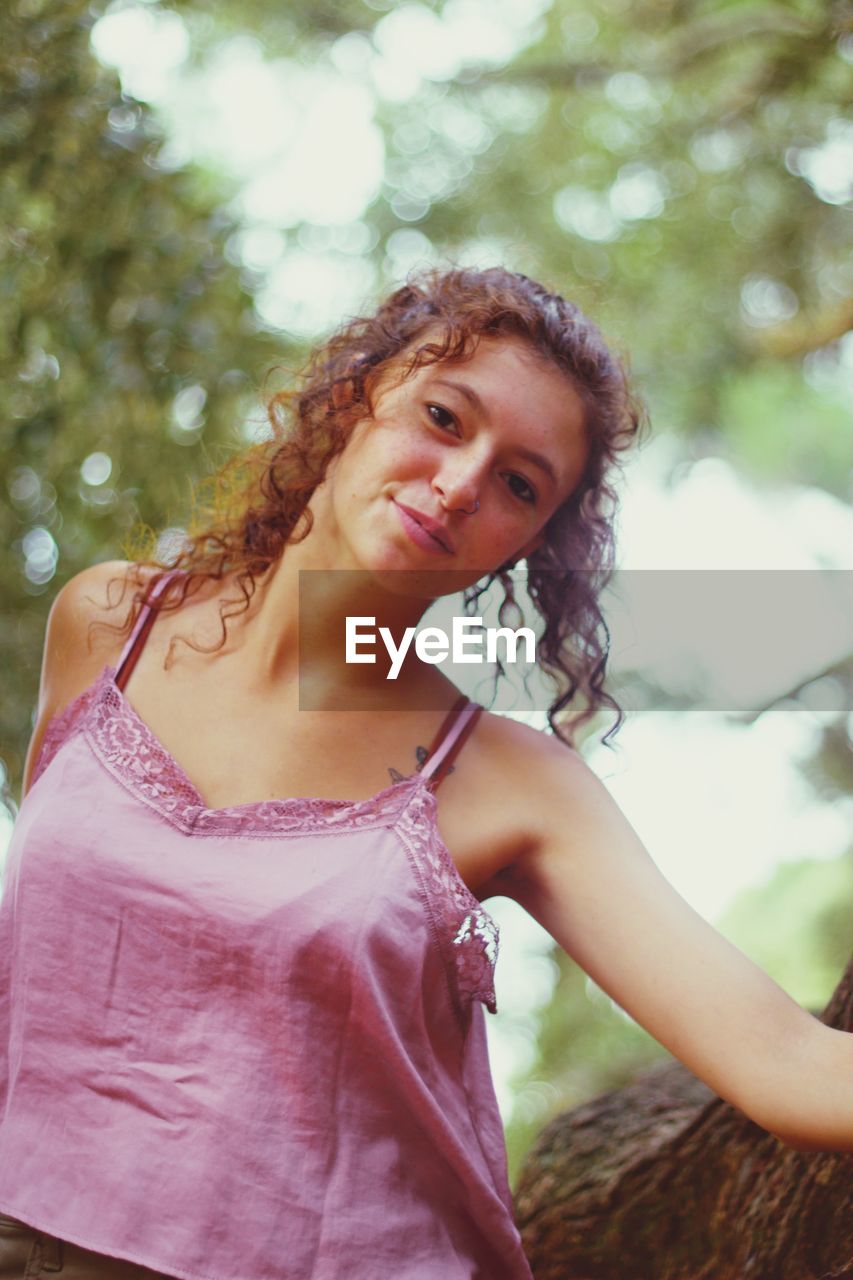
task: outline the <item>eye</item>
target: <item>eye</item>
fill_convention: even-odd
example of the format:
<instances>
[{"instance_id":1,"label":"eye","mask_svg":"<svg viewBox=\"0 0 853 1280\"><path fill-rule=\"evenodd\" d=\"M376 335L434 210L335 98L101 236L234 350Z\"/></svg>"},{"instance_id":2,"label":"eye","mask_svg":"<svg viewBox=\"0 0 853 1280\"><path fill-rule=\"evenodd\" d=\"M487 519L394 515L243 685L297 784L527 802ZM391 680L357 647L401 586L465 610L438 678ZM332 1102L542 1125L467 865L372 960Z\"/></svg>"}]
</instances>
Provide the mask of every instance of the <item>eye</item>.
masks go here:
<instances>
[{"instance_id":1,"label":"eye","mask_svg":"<svg viewBox=\"0 0 853 1280\"><path fill-rule=\"evenodd\" d=\"M520 488L514 488L510 485L512 492L521 500L531 505L535 504L537 500L537 496L531 485L521 476L515 473L508 473L508 480L511 482L518 482Z\"/></svg>"},{"instance_id":2,"label":"eye","mask_svg":"<svg viewBox=\"0 0 853 1280\"><path fill-rule=\"evenodd\" d=\"M456 426L456 419L452 413L438 404L428 403L426 408L432 422L442 430L446 431L449 427L455 430Z\"/></svg>"}]
</instances>

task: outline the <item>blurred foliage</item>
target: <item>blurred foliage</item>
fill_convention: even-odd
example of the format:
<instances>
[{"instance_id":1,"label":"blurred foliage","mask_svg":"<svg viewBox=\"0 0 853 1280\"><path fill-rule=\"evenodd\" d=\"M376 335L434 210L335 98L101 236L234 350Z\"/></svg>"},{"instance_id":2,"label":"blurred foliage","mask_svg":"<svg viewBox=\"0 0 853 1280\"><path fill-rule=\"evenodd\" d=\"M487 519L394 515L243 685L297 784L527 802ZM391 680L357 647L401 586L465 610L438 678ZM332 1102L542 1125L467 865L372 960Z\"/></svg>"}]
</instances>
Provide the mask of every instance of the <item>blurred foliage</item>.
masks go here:
<instances>
[{"instance_id":1,"label":"blurred foliage","mask_svg":"<svg viewBox=\"0 0 853 1280\"><path fill-rule=\"evenodd\" d=\"M853 273L849 211L853 189L853 125L845 116L853 91L853 15L846 4L736 0L726 4L672 0L561 0L532 5L519 51L503 65L453 63L453 32L465 6L456 1L396 4L386 0L348 0L346 4L273 6L266 0L210 7L195 0L177 0L173 7L188 26L196 63L204 64L240 26L251 30L284 76L299 65L356 68L367 85L383 87L375 64L384 50L418 87L375 100L387 155L381 192L364 214L381 287L396 282L404 266L436 258L505 262L551 283L590 311L630 357L658 427L677 430L692 456L721 451L758 477L816 484L849 498L849 413L850 371L839 370L840 340L853 326ZM443 41L445 56L420 56L417 44ZM490 6L472 4L469 16L486 20ZM518 19L518 7L504 1L493 8Z\"/></svg>"},{"instance_id":2,"label":"blurred foliage","mask_svg":"<svg viewBox=\"0 0 853 1280\"><path fill-rule=\"evenodd\" d=\"M19 777L36 689L47 603L60 583L84 567L120 553L122 539L140 519L158 531L185 511L190 481L208 470L207 450L234 442L249 407L258 408L254 382L282 351L282 340L260 332L240 272L222 252L234 225L222 207L229 190L200 169L166 172L157 162L164 138L147 108L122 97L114 76L101 68L89 50L90 11L80 2L38 4L28 0L0 10L0 389L0 451L6 491L0 510L0 537L8 553L0 558L0 667L3 673L0 728L8 771Z\"/></svg>"},{"instance_id":3,"label":"blurred foliage","mask_svg":"<svg viewBox=\"0 0 853 1280\"><path fill-rule=\"evenodd\" d=\"M719 929L782 985L796 1001L815 1012L824 1008L849 958L853 944L853 848L843 858L824 861L807 860L781 865L769 882L741 893L717 923Z\"/></svg>"},{"instance_id":4,"label":"blurred foliage","mask_svg":"<svg viewBox=\"0 0 853 1280\"><path fill-rule=\"evenodd\" d=\"M609 999L561 949L555 947L551 955L556 971L552 997L536 1016L535 1061L513 1081L513 1110L506 1132L510 1179L513 1184L523 1160L540 1130L550 1119L600 1093L623 1086L644 1066L666 1056L666 1052L653 1038L627 1016Z\"/></svg>"}]
</instances>

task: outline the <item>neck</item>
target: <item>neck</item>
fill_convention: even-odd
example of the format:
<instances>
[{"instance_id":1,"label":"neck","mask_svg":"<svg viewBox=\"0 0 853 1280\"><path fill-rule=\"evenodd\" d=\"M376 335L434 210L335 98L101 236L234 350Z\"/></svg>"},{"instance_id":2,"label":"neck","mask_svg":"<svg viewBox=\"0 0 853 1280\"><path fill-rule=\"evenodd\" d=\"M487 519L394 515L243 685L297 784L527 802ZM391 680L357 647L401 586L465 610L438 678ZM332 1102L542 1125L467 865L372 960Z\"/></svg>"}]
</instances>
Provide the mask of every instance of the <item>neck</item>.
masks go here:
<instances>
[{"instance_id":1,"label":"neck","mask_svg":"<svg viewBox=\"0 0 853 1280\"><path fill-rule=\"evenodd\" d=\"M287 547L281 557L256 581L256 590L246 614L240 615L235 637L244 671L251 672L250 684L259 690L298 686L299 704L304 709L384 708L407 703L411 708L445 704L450 683L434 668L416 657L412 635L433 600L423 595L403 594L414 585L410 574L374 574L362 569L328 569L329 557L313 547L311 535L303 542ZM348 618L354 653L375 657L375 662L347 662ZM355 625L354 619L368 619Z\"/></svg>"}]
</instances>

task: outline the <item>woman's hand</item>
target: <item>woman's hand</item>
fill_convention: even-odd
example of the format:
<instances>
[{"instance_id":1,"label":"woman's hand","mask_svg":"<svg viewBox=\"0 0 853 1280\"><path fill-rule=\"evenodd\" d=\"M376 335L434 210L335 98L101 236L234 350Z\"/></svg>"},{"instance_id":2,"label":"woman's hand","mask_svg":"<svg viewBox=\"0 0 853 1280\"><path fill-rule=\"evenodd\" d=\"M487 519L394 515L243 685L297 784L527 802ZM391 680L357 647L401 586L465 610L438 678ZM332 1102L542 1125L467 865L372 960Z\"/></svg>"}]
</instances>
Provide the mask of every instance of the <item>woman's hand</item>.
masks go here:
<instances>
[{"instance_id":1,"label":"woman's hand","mask_svg":"<svg viewBox=\"0 0 853 1280\"><path fill-rule=\"evenodd\" d=\"M760 969L701 918L661 875L630 823L580 756L544 734L531 734L531 749L515 779L536 833L528 852L489 887L516 899L622 1008L722 1097L796 1149L853 1151L853 1035L830 1029L800 1007ZM690 857L690 830L684 831L685 857Z\"/></svg>"}]
</instances>

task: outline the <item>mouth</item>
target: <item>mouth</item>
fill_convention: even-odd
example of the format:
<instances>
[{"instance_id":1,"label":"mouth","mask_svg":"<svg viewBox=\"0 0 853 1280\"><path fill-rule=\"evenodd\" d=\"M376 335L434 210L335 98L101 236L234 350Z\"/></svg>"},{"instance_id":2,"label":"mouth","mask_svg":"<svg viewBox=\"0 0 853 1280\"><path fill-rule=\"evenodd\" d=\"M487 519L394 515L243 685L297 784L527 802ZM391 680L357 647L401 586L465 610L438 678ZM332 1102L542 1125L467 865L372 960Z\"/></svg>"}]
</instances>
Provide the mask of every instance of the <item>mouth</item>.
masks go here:
<instances>
[{"instance_id":1,"label":"mouth","mask_svg":"<svg viewBox=\"0 0 853 1280\"><path fill-rule=\"evenodd\" d=\"M449 554L454 554L454 548L449 536L441 526L423 513L408 507L394 500L403 520L404 526L412 539L427 550Z\"/></svg>"}]
</instances>

